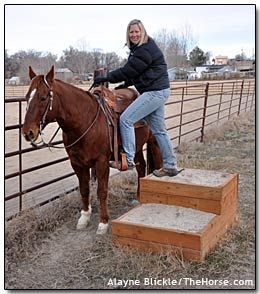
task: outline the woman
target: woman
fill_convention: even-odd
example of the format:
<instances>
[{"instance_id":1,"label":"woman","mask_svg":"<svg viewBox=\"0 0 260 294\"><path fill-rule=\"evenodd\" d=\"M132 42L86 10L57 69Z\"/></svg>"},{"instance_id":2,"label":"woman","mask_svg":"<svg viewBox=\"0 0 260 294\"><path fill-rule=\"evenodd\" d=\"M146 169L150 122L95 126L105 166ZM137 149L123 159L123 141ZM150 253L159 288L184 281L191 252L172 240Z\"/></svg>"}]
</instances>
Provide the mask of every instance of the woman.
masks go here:
<instances>
[{"instance_id":1,"label":"woman","mask_svg":"<svg viewBox=\"0 0 260 294\"><path fill-rule=\"evenodd\" d=\"M174 152L173 147L168 135L164 119L165 111L165 103L170 94L170 85L167 70L167 66L162 53L152 38L148 36L144 27L141 21L134 19L128 24L126 37L127 45L130 50L130 54L127 63L122 67L108 73L107 77L96 78L94 82L96 84L107 81L113 83L124 81L125 83L116 88L122 88L134 85L141 95L121 114L120 121L120 129L122 140L123 148L126 154L128 169L133 169L135 165L134 160L136 147L135 146L135 140L134 123L142 119L146 120L158 142L163 158L163 168L159 170L155 170L153 174L158 177L167 176L174 176L178 174L176 156Z\"/></svg>"}]
</instances>

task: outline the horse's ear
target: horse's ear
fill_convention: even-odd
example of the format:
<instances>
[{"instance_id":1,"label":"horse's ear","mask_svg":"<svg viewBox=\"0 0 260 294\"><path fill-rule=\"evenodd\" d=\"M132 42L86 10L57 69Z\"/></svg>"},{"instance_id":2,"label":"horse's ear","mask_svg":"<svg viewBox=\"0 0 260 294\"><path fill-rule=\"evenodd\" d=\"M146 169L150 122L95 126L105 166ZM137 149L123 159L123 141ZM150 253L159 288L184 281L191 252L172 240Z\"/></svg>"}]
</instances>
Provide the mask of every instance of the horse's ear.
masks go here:
<instances>
[{"instance_id":1,"label":"horse's ear","mask_svg":"<svg viewBox=\"0 0 260 294\"><path fill-rule=\"evenodd\" d=\"M49 83L52 83L54 79L54 67L53 65L48 73L47 72L46 78Z\"/></svg>"},{"instance_id":2,"label":"horse's ear","mask_svg":"<svg viewBox=\"0 0 260 294\"><path fill-rule=\"evenodd\" d=\"M36 73L33 71L31 66L29 66L29 76L31 80L36 76Z\"/></svg>"}]
</instances>

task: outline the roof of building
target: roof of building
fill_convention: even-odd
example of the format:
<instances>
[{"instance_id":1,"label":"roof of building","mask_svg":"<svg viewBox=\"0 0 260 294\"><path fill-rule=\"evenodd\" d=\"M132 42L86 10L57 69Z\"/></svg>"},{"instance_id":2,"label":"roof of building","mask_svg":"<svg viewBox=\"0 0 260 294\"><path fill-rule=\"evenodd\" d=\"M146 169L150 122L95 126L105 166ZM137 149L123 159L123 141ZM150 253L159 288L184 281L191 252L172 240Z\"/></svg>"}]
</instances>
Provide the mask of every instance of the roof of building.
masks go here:
<instances>
[{"instance_id":1,"label":"roof of building","mask_svg":"<svg viewBox=\"0 0 260 294\"><path fill-rule=\"evenodd\" d=\"M67 72L71 73L72 71L68 68L58 68L54 71L57 73L62 73Z\"/></svg>"}]
</instances>

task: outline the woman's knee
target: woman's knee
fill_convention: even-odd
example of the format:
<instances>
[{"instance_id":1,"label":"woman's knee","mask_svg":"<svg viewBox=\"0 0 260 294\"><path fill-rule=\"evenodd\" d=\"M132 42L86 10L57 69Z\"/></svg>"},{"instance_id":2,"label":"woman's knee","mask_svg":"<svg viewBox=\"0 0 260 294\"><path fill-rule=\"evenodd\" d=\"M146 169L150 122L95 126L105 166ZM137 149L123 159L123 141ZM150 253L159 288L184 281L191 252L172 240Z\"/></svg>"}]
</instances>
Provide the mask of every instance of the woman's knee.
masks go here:
<instances>
[{"instance_id":1,"label":"woman's knee","mask_svg":"<svg viewBox=\"0 0 260 294\"><path fill-rule=\"evenodd\" d=\"M120 121L120 125L127 126L133 126L133 124L134 124L128 116L123 114L121 114L119 121Z\"/></svg>"},{"instance_id":2,"label":"woman's knee","mask_svg":"<svg viewBox=\"0 0 260 294\"><path fill-rule=\"evenodd\" d=\"M157 124L152 123L154 124L150 124L150 127L154 135L159 134L157 135L165 134L163 135L167 134L167 129L165 124L163 123L165 122L160 123L160 122L155 123Z\"/></svg>"}]
</instances>

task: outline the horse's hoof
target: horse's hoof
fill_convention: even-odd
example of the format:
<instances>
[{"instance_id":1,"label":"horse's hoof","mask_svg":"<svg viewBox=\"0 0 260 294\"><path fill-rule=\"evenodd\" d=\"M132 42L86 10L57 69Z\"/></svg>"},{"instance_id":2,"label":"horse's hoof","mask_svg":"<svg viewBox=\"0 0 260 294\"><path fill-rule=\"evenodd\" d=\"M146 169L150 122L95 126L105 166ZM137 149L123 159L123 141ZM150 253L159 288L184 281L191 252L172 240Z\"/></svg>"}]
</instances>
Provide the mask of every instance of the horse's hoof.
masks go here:
<instances>
[{"instance_id":1,"label":"horse's hoof","mask_svg":"<svg viewBox=\"0 0 260 294\"><path fill-rule=\"evenodd\" d=\"M109 227L108 223L104 224L105 223L99 223L98 228L96 232L96 234L98 234L102 235L106 234L108 230L108 225Z\"/></svg>"},{"instance_id":2,"label":"horse's hoof","mask_svg":"<svg viewBox=\"0 0 260 294\"><path fill-rule=\"evenodd\" d=\"M86 228L90 221L91 211L91 206L89 206L89 210L87 211L83 211L82 209L81 214L81 216L78 221L77 225L77 229L82 229Z\"/></svg>"}]
</instances>

